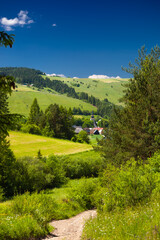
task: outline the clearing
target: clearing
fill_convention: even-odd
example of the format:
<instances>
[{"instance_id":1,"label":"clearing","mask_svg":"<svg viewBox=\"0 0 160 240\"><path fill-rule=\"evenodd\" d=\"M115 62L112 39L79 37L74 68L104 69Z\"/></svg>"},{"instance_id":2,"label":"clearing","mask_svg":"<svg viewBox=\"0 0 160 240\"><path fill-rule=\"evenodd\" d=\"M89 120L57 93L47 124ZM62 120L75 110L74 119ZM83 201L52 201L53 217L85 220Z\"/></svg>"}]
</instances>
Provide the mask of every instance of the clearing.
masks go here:
<instances>
[{"instance_id":1,"label":"clearing","mask_svg":"<svg viewBox=\"0 0 160 240\"><path fill-rule=\"evenodd\" d=\"M10 145L16 157L31 156L35 157L36 155L37 157L37 153L40 149L42 156L47 156L52 154L59 155L64 155L76 153L91 150L92 146L88 144L84 144L72 142L73 141L59 139L55 138L52 138L41 136L18 132L11 131L9 134Z\"/></svg>"}]
</instances>

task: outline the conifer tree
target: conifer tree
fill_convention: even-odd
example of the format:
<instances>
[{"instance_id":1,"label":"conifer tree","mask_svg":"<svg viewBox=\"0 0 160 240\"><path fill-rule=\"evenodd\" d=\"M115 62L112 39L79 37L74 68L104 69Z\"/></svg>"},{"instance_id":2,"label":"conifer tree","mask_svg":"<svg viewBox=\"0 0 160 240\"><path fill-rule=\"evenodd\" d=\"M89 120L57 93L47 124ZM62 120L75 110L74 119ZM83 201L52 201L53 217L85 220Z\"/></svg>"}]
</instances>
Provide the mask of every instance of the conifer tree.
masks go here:
<instances>
[{"instance_id":1,"label":"conifer tree","mask_svg":"<svg viewBox=\"0 0 160 240\"><path fill-rule=\"evenodd\" d=\"M42 111L41 113L40 109L37 99L35 98L31 106L29 115L28 119L28 123L30 124L34 124L38 125L40 116L42 115Z\"/></svg>"},{"instance_id":2,"label":"conifer tree","mask_svg":"<svg viewBox=\"0 0 160 240\"><path fill-rule=\"evenodd\" d=\"M124 109L115 109L106 138L106 140L102 141L100 149L107 161L119 166L122 162L123 163L132 157L136 159L140 158L145 159L150 156L156 151L160 148L160 58L160 51L159 47L155 47L155 48L151 50L151 53L147 55L145 50L143 47L139 52L139 56L136 60L136 65L130 64L130 69L124 69L128 72L133 74L133 76L125 86L126 87L125 94L121 101L124 105Z\"/></svg>"},{"instance_id":3,"label":"conifer tree","mask_svg":"<svg viewBox=\"0 0 160 240\"><path fill-rule=\"evenodd\" d=\"M8 135L8 131L13 123L14 119L13 115L9 113L7 98L8 98L8 94L11 94L12 88L15 88L14 78L9 76L0 76L0 193L2 188L5 196L10 196L14 194L15 186L15 182L12 180L14 180L16 175L15 172L14 165L15 167L15 158L12 152L9 147L9 143L6 138L9 134ZM11 48L14 40L12 35L8 35L8 34L4 32L0 32L0 46L6 46L4 47L10 46Z\"/></svg>"}]
</instances>

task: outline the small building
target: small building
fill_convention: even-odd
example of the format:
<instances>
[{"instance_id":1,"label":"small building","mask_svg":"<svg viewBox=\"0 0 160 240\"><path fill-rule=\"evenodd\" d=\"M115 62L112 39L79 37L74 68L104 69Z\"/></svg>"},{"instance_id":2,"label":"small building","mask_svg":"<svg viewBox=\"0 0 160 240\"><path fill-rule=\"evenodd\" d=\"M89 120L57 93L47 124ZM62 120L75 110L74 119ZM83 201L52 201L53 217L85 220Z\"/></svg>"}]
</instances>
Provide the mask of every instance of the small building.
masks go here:
<instances>
[{"instance_id":1,"label":"small building","mask_svg":"<svg viewBox=\"0 0 160 240\"><path fill-rule=\"evenodd\" d=\"M93 128L93 129L98 131L101 136L103 133L103 128L97 127L95 128Z\"/></svg>"},{"instance_id":2,"label":"small building","mask_svg":"<svg viewBox=\"0 0 160 240\"><path fill-rule=\"evenodd\" d=\"M83 130L84 129L80 126L75 126L74 124L73 129L74 127L74 132L77 134Z\"/></svg>"},{"instance_id":3,"label":"small building","mask_svg":"<svg viewBox=\"0 0 160 240\"><path fill-rule=\"evenodd\" d=\"M99 135L100 134L98 130L93 128L90 130L90 135Z\"/></svg>"}]
</instances>

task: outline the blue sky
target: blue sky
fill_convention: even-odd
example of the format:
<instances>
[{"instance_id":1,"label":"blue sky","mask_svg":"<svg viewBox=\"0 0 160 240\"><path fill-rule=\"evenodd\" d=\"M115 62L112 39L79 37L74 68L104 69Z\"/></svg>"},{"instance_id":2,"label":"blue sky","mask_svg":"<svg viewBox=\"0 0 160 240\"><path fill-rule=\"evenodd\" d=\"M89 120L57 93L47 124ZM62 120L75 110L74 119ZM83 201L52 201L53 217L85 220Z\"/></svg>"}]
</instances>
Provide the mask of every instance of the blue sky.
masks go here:
<instances>
[{"instance_id":1,"label":"blue sky","mask_svg":"<svg viewBox=\"0 0 160 240\"><path fill-rule=\"evenodd\" d=\"M5 30L9 33L15 34L15 42L12 49L8 48L0 48L0 67L15 66L29 67L42 70L47 73L54 73L61 74L72 77L87 77L93 74L101 75L114 76L129 77L129 75L121 70L121 66L128 66L129 61L133 62L138 55L138 51L144 44L148 50L157 44L160 46L160 20L159 16L160 8L160 1L156 0L134 1L121 1L95 0L90 1L84 0L78 1L74 0L40 1L34 0L22 1L13 1L10 0L1 2L0 15L0 31Z\"/></svg>"}]
</instances>

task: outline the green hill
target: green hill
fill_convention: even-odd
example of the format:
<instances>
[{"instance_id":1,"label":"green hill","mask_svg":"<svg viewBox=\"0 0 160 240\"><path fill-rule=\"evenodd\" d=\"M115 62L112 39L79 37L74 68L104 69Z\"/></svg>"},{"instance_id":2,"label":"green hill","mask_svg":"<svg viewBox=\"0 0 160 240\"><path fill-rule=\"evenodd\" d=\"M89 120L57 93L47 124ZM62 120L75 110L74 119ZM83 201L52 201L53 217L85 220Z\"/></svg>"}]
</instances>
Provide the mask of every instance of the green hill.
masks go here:
<instances>
[{"instance_id":1,"label":"green hill","mask_svg":"<svg viewBox=\"0 0 160 240\"><path fill-rule=\"evenodd\" d=\"M42 110L46 109L48 105L56 103L57 104L62 105L67 108L71 107L80 108L81 110L96 111L97 109L97 113L102 116L110 116L113 108L113 104L120 105L119 100L123 95L124 88L122 85L126 83L127 79L90 79L88 78L84 79L74 78L50 77L46 76L45 74L38 70L27 68L21 68L9 67L7 68L0 68L0 74L9 75L15 76L16 82L22 85L18 85L18 89L14 91L12 95L9 99L9 105L11 113L19 113L27 116L34 98L38 98L37 99Z\"/></svg>"},{"instance_id":2,"label":"green hill","mask_svg":"<svg viewBox=\"0 0 160 240\"><path fill-rule=\"evenodd\" d=\"M112 79L114 78L106 79L91 79L87 78L83 79L79 78L74 79L72 78L51 77L50 78L51 80L55 80L56 79L62 81L68 85L69 87L73 87L74 88L76 92L85 92L101 100L108 98L109 101L117 105L119 105L119 99L123 96L123 92L124 88L122 85L126 83L129 80L127 79ZM45 78L46 78L46 76L42 76Z\"/></svg>"},{"instance_id":3,"label":"green hill","mask_svg":"<svg viewBox=\"0 0 160 240\"><path fill-rule=\"evenodd\" d=\"M57 93L53 94L46 91L38 91L28 87L17 84L18 86L17 90L14 90L8 100L9 104L9 108L12 114L13 113L17 113L22 114L26 116L28 116L30 109L30 107L35 97L36 98L37 98L39 104L42 110L45 110L50 104L54 104L55 103L61 105L62 105L67 108L79 107L83 110L96 111L96 107L90 104L77 99L74 99L65 95L61 95Z\"/></svg>"}]
</instances>

